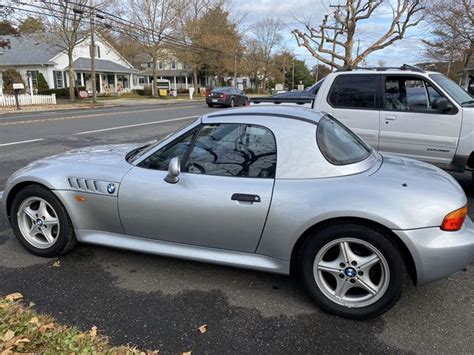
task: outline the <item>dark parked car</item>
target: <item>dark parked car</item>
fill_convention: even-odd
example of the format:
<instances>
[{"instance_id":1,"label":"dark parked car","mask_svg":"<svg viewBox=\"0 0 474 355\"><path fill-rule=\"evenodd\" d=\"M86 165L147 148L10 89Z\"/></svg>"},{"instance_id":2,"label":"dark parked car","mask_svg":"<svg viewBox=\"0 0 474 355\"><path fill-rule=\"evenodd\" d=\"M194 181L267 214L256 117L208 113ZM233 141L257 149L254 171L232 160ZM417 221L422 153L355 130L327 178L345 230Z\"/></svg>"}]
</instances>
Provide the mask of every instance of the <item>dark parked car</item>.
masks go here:
<instances>
[{"instance_id":1,"label":"dark parked car","mask_svg":"<svg viewBox=\"0 0 474 355\"><path fill-rule=\"evenodd\" d=\"M213 89L210 93L208 93L206 98L206 102L209 107L212 107L216 105L223 106L231 107L240 106L244 106L249 104L249 100L242 90L232 87L218 87Z\"/></svg>"}]
</instances>

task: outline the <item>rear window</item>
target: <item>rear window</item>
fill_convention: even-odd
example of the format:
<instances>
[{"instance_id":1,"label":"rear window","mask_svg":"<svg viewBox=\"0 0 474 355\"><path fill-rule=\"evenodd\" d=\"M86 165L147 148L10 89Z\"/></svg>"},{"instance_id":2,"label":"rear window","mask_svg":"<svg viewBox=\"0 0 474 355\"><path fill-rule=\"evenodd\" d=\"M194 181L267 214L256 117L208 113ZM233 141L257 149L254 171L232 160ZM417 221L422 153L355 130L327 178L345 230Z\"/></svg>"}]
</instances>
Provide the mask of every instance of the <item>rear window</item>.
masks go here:
<instances>
[{"instance_id":1,"label":"rear window","mask_svg":"<svg viewBox=\"0 0 474 355\"><path fill-rule=\"evenodd\" d=\"M371 153L371 148L364 143L360 138L337 120L329 116L325 116L319 121L316 136L318 146L324 157L333 165L342 165L353 164L367 159Z\"/></svg>"},{"instance_id":2,"label":"rear window","mask_svg":"<svg viewBox=\"0 0 474 355\"><path fill-rule=\"evenodd\" d=\"M344 75L340 75L336 77L330 91L328 100L331 105L336 108L368 109L372 109L376 107L376 75L348 74Z\"/></svg>"}]
</instances>

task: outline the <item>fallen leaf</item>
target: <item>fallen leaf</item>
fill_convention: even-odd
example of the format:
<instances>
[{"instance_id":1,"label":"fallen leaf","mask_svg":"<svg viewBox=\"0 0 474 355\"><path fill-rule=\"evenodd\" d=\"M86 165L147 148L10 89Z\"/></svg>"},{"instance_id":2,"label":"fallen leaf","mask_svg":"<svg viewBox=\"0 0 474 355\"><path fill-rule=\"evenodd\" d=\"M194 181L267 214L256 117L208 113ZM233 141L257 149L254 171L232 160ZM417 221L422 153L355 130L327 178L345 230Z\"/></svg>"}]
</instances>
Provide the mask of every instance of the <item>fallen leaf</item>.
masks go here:
<instances>
[{"instance_id":1,"label":"fallen leaf","mask_svg":"<svg viewBox=\"0 0 474 355\"><path fill-rule=\"evenodd\" d=\"M14 293L7 295L5 298L6 301L10 302L23 298L23 295L20 293Z\"/></svg>"},{"instance_id":2,"label":"fallen leaf","mask_svg":"<svg viewBox=\"0 0 474 355\"><path fill-rule=\"evenodd\" d=\"M10 340L15 336L15 332L11 331L12 330L7 330L5 334L3 335L2 339L5 343L6 342Z\"/></svg>"},{"instance_id":3,"label":"fallen leaf","mask_svg":"<svg viewBox=\"0 0 474 355\"><path fill-rule=\"evenodd\" d=\"M198 329L201 334L202 334L206 333L208 329L207 330L208 326L206 324L204 324L200 326L199 325Z\"/></svg>"},{"instance_id":4,"label":"fallen leaf","mask_svg":"<svg viewBox=\"0 0 474 355\"><path fill-rule=\"evenodd\" d=\"M0 309L4 309L8 307L8 305L6 304L0 304Z\"/></svg>"},{"instance_id":5,"label":"fallen leaf","mask_svg":"<svg viewBox=\"0 0 474 355\"><path fill-rule=\"evenodd\" d=\"M93 326L90 331L89 333L91 337L95 337L97 334L97 327L95 326Z\"/></svg>"},{"instance_id":6,"label":"fallen leaf","mask_svg":"<svg viewBox=\"0 0 474 355\"><path fill-rule=\"evenodd\" d=\"M21 343L27 343L31 341L27 338L22 338L17 340L16 340L14 344L17 345Z\"/></svg>"},{"instance_id":7,"label":"fallen leaf","mask_svg":"<svg viewBox=\"0 0 474 355\"><path fill-rule=\"evenodd\" d=\"M34 317L32 318L27 322L33 324L37 324L39 321L37 317Z\"/></svg>"},{"instance_id":8,"label":"fallen leaf","mask_svg":"<svg viewBox=\"0 0 474 355\"><path fill-rule=\"evenodd\" d=\"M190 351L186 352L183 352L182 355L191 355L192 352Z\"/></svg>"},{"instance_id":9,"label":"fallen leaf","mask_svg":"<svg viewBox=\"0 0 474 355\"><path fill-rule=\"evenodd\" d=\"M55 261L52 265L54 267L60 267L61 265L59 260Z\"/></svg>"},{"instance_id":10,"label":"fallen leaf","mask_svg":"<svg viewBox=\"0 0 474 355\"><path fill-rule=\"evenodd\" d=\"M50 322L52 323L50 323L43 325L39 328L39 332L42 333L43 333L50 329L54 329L54 323Z\"/></svg>"}]
</instances>

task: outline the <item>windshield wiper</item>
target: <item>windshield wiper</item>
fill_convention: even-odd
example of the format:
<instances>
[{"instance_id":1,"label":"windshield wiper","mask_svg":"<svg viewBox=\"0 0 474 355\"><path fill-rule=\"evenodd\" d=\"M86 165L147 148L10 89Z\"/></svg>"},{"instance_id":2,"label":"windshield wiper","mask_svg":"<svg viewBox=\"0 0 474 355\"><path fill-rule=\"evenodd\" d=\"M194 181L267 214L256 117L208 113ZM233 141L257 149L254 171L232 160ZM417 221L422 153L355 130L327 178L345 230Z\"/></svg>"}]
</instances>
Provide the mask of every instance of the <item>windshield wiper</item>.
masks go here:
<instances>
[{"instance_id":1,"label":"windshield wiper","mask_svg":"<svg viewBox=\"0 0 474 355\"><path fill-rule=\"evenodd\" d=\"M134 149L128 153L126 157L126 161L130 162L132 160L143 150L152 144L150 143L145 145Z\"/></svg>"},{"instance_id":2,"label":"windshield wiper","mask_svg":"<svg viewBox=\"0 0 474 355\"><path fill-rule=\"evenodd\" d=\"M462 102L461 105L470 104L474 104L474 100L467 100L469 101Z\"/></svg>"}]
</instances>

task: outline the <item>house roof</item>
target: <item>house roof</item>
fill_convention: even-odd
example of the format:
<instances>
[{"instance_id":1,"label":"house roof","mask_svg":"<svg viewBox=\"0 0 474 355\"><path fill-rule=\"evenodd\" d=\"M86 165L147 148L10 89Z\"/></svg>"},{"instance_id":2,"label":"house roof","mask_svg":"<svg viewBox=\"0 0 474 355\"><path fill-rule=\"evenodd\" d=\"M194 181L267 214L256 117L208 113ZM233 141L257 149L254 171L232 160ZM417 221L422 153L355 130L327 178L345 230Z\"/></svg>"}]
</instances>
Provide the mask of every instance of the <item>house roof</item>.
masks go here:
<instances>
[{"instance_id":1,"label":"house roof","mask_svg":"<svg viewBox=\"0 0 474 355\"><path fill-rule=\"evenodd\" d=\"M95 59L95 68L97 72L123 73L134 73L138 70L134 69L131 69L111 61L102 59ZM74 71L80 71L87 72L91 71L91 60L92 59L88 58L81 57L76 59L73 63Z\"/></svg>"},{"instance_id":2,"label":"house roof","mask_svg":"<svg viewBox=\"0 0 474 355\"><path fill-rule=\"evenodd\" d=\"M60 48L49 40L45 34L32 34L28 35L18 35L2 36L3 40L9 41L9 46L5 48L0 48L0 66L38 65L54 65L51 59L61 52Z\"/></svg>"}]
</instances>

